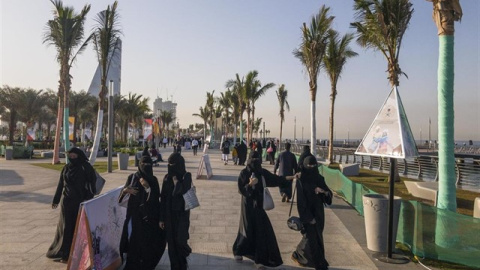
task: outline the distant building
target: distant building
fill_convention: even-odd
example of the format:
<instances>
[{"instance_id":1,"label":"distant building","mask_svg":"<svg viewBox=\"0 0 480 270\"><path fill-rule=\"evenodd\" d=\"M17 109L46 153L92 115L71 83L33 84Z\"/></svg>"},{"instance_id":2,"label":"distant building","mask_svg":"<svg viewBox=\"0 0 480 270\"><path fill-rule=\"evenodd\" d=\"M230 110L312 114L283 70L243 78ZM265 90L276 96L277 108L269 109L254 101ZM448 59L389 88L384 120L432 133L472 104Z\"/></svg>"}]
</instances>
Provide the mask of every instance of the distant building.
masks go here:
<instances>
[{"instance_id":1,"label":"distant building","mask_svg":"<svg viewBox=\"0 0 480 270\"><path fill-rule=\"evenodd\" d=\"M119 38L119 42L117 43L117 47L115 51L114 56L111 62L107 77L107 87L109 87L110 80L114 82L114 95L121 95L121 58L122 46L122 42ZM101 83L101 67L99 63L89 88L88 93L96 97L98 97L100 91Z\"/></svg>"},{"instance_id":2,"label":"distant building","mask_svg":"<svg viewBox=\"0 0 480 270\"><path fill-rule=\"evenodd\" d=\"M175 119L176 119L176 113L177 103L175 103L169 100L163 101L162 98L157 97L154 102L153 105L153 111L155 116L157 117L160 115L161 111L170 111L172 114L172 118ZM172 121L171 125L175 123L177 121Z\"/></svg>"}]
</instances>

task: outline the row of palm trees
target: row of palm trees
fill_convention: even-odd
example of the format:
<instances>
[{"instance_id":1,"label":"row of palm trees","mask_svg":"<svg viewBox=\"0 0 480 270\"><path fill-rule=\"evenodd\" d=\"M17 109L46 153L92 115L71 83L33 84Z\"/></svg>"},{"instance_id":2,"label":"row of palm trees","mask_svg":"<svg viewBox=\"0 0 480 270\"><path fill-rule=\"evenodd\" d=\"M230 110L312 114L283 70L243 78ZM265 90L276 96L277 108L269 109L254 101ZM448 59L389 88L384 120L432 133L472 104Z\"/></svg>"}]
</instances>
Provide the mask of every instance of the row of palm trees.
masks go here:
<instances>
[{"instance_id":1,"label":"row of palm trees","mask_svg":"<svg viewBox=\"0 0 480 270\"><path fill-rule=\"evenodd\" d=\"M50 130L56 125L58 105L57 102L58 98L57 94L52 90L43 90L25 89L17 87L4 86L0 88L0 114L3 119L8 121L9 125L9 143L13 143L17 122L30 123L30 124L37 123L40 128L40 134L51 137ZM115 95L113 99L114 115L116 126L114 137L125 142L128 140L128 133L129 125L135 130L142 127L143 122L145 118L151 118L150 109L148 105L150 98L129 92L128 96ZM69 116L75 117L73 133L76 134L79 127L83 129L95 123L95 113L98 109L97 98L83 91L77 92L72 91L69 95ZM102 134L107 134L104 132L106 127L102 127ZM166 120L168 124L168 114ZM26 134L24 130L22 134Z\"/></svg>"},{"instance_id":2,"label":"row of palm trees","mask_svg":"<svg viewBox=\"0 0 480 270\"><path fill-rule=\"evenodd\" d=\"M79 54L85 50L89 42L93 42L94 47L101 70L101 87L98 98L98 110L93 148L89 161L93 164L96 159L96 153L99 147L103 122L103 114L105 105L106 95L108 91L107 86L107 77L110 65L114 57L118 54L121 32L119 24L119 15L117 11L118 4L116 0L112 5L108 5L106 9L98 13L95 19L96 24L92 32L86 36L84 27L87 15L90 10L90 5L85 5L80 13L76 13L73 7L64 6L62 0L50 0L54 6L53 13L53 18L47 22L47 29L44 34L44 43L54 46L57 52L56 59L59 64L60 68L59 76L57 122L55 136L53 164L59 163L60 130L62 126L68 127L69 105L69 98L71 87L71 78L70 69ZM65 147L69 148L68 132L64 132L64 143Z\"/></svg>"}]
</instances>

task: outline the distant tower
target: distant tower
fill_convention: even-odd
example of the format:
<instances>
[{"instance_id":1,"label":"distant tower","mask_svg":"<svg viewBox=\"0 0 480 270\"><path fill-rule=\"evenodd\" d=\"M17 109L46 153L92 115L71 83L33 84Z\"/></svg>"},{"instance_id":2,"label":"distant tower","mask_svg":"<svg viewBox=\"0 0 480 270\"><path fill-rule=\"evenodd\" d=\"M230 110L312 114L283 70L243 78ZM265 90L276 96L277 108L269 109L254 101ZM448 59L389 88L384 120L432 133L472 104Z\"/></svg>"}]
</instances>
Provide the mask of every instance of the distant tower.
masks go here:
<instances>
[{"instance_id":1,"label":"distant tower","mask_svg":"<svg viewBox=\"0 0 480 270\"><path fill-rule=\"evenodd\" d=\"M114 95L120 95L121 93L120 88L121 90L121 60L122 46L122 42L119 38L116 49L109 68L107 78L107 88L111 79L114 83ZM96 71L89 88L88 93L96 97L98 97L100 91L101 83L101 68L100 63L97 67Z\"/></svg>"}]
</instances>

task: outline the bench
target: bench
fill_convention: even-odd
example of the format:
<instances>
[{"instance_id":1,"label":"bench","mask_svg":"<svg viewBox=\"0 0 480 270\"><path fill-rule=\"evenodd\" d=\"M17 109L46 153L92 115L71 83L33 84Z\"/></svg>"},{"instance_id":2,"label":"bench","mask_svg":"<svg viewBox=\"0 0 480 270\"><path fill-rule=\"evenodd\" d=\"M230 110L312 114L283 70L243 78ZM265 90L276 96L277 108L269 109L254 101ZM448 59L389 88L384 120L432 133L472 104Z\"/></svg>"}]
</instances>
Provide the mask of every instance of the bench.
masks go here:
<instances>
[{"instance_id":1,"label":"bench","mask_svg":"<svg viewBox=\"0 0 480 270\"><path fill-rule=\"evenodd\" d=\"M475 198L474 205L474 210L473 217L478 218L480 218L480 197L476 197L478 198Z\"/></svg>"},{"instance_id":2,"label":"bench","mask_svg":"<svg viewBox=\"0 0 480 270\"><path fill-rule=\"evenodd\" d=\"M404 181L405 184L409 193L416 197L432 201L436 207L437 200L438 186L438 182L424 182L408 181Z\"/></svg>"},{"instance_id":3,"label":"bench","mask_svg":"<svg viewBox=\"0 0 480 270\"><path fill-rule=\"evenodd\" d=\"M343 164L343 163L339 165L340 171L346 176L358 176L359 174L359 164L357 163Z\"/></svg>"}]
</instances>

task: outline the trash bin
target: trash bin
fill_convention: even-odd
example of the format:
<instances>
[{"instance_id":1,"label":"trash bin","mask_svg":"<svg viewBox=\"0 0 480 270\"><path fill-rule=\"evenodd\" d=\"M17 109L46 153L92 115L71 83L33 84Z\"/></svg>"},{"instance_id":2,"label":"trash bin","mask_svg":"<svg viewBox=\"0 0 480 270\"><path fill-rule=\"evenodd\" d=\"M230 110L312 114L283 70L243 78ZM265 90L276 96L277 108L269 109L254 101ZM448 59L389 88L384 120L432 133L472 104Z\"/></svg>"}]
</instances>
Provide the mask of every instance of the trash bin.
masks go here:
<instances>
[{"instance_id":1,"label":"trash bin","mask_svg":"<svg viewBox=\"0 0 480 270\"><path fill-rule=\"evenodd\" d=\"M387 252L388 218L388 205L389 195L381 194L365 194L363 197L363 207L364 213L367 244L367 248L370 250L383 253ZM395 245L399 216L399 212L401 204L401 198L395 195L394 199L392 247L393 249Z\"/></svg>"},{"instance_id":2,"label":"trash bin","mask_svg":"<svg viewBox=\"0 0 480 270\"><path fill-rule=\"evenodd\" d=\"M5 151L5 159L8 160L12 160L13 158L13 148L6 148Z\"/></svg>"}]
</instances>

